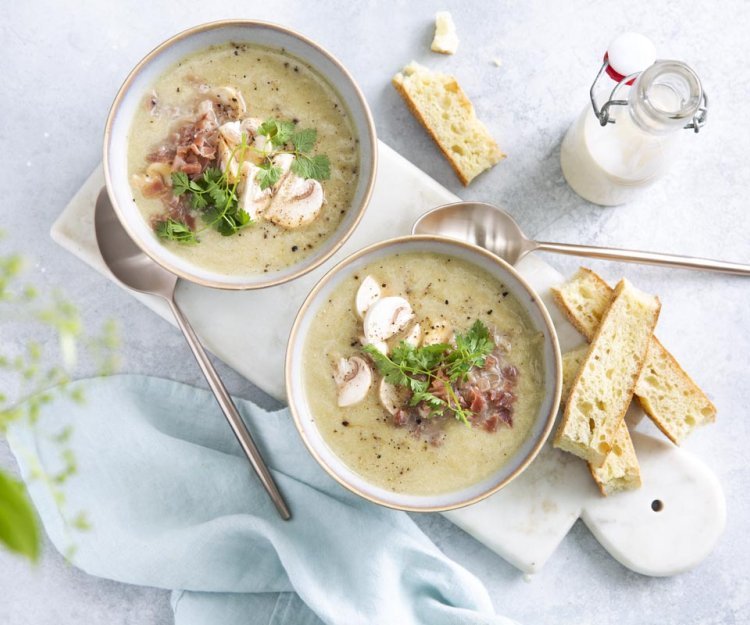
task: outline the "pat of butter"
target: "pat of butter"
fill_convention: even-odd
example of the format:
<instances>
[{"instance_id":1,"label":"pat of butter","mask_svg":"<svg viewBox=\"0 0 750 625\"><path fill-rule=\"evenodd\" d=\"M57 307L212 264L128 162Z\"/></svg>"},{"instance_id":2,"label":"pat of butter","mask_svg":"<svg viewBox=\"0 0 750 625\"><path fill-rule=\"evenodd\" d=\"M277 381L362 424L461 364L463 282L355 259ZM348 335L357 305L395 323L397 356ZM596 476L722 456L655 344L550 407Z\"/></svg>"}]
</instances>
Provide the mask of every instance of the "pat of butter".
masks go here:
<instances>
[{"instance_id":1,"label":"pat of butter","mask_svg":"<svg viewBox=\"0 0 750 625\"><path fill-rule=\"evenodd\" d=\"M436 28L434 37L431 46L432 51L444 54L454 54L457 50L459 42L456 32L455 24L449 11L441 11L436 14Z\"/></svg>"}]
</instances>

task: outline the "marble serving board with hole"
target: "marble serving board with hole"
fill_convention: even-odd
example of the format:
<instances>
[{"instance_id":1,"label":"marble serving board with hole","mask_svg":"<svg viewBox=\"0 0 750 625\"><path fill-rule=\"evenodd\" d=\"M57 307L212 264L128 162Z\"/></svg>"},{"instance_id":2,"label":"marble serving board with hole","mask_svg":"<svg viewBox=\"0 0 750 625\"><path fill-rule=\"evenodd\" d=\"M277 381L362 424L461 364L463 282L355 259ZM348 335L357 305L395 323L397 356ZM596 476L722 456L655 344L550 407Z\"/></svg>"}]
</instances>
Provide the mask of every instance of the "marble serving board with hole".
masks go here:
<instances>
[{"instance_id":1,"label":"marble serving board with hole","mask_svg":"<svg viewBox=\"0 0 750 625\"><path fill-rule=\"evenodd\" d=\"M631 570L650 576L671 576L694 567L711 552L725 526L725 500L718 479L701 460L666 441L635 431L632 436L642 469L643 488L604 498L593 483L585 462L552 448L549 442L529 468L502 491L473 506L444 514L447 518L525 573L538 573L579 517L612 556ZM394 236L408 234L415 219L430 208L459 199L381 141L378 173L374 194L362 222L340 251L320 268L292 282L263 290L236 292L214 290L183 282L178 285L177 300L208 349L270 395L285 400L283 362L288 335L298 308L316 281L339 260L365 245ZM104 182L101 167L95 170L52 227L51 238L109 279L113 279L98 253L93 226L94 202ZM563 281L562 274L532 254L516 266L546 303L558 331L563 352L580 344L583 340L552 304L548 288ZM153 311L174 324L169 308L158 298L130 292ZM251 336L226 331L252 316L255 329ZM627 417L635 425L644 414L634 405ZM226 323L215 324L216 310L222 310Z\"/></svg>"}]
</instances>

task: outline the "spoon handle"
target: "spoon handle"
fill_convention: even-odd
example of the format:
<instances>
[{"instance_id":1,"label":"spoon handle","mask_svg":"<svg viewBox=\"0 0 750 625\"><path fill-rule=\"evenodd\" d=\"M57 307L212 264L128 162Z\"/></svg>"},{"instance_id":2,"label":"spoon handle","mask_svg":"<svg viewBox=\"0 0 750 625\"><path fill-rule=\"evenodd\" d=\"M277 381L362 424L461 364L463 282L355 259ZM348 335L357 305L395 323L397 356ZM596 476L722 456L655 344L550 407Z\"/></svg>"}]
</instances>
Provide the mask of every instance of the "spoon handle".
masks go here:
<instances>
[{"instance_id":1,"label":"spoon handle","mask_svg":"<svg viewBox=\"0 0 750 625\"><path fill-rule=\"evenodd\" d=\"M536 250L553 252L571 255L617 260L627 262L666 266L697 270L712 271L738 275L750 276L750 265L709 259L670 254L631 250L548 242L538 242Z\"/></svg>"},{"instance_id":2,"label":"spoon handle","mask_svg":"<svg viewBox=\"0 0 750 625\"><path fill-rule=\"evenodd\" d=\"M174 316L192 351L194 356L245 454L276 507L282 519L287 520L291 519L291 514L273 479L273 478L236 407L193 329L172 297L167 299Z\"/></svg>"}]
</instances>

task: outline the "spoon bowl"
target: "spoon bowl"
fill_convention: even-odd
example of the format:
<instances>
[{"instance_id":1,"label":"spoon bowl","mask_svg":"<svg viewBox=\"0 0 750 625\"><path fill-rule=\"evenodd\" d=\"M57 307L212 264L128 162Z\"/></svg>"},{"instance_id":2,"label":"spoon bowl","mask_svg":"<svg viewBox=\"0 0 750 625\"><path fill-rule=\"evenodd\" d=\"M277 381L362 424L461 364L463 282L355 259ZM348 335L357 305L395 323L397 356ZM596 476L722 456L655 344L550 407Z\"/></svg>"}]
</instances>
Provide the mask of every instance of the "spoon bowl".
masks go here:
<instances>
[{"instance_id":1,"label":"spoon bowl","mask_svg":"<svg viewBox=\"0 0 750 625\"><path fill-rule=\"evenodd\" d=\"M536 244L527 238L511 215L503 209L483 202L459 202L438 207L422 215L413 226L412 234L437 234L471 243L494 253L511 264L515 264L524 256L535 248Z\"/></svg>"},{"instance_id":2,"label":"spoon bowl","mask_svg":"<svg viewBox=\"0 0 750 625\"><path fill-rule=\"evenodd\" d=\"M662 253L571 244L536 241L528 238L505 209L485 203L467 201L440 206L422 215L415 223L412 229L412 234L437 235L460 240L486 249L514 265L529 253L536 250L619 261L716 272L750 277L750 265L725 261Z\"/></svg>"},{"instance_id":3,"label":"spoon bowl","mask_svg":"<svg viewBox=\"0 0 750 625\"><path fill-rule=\"evenodd\" d=\"M97 200L95 214L95 228L98 246L105 263L119 281L126 286L139 292L156 294L167 299L172 298L177 282L177 276L164 269L144 253L133 241L122 226L111 206L106 190L102 189Z\"/></svg>"}]
</instances>

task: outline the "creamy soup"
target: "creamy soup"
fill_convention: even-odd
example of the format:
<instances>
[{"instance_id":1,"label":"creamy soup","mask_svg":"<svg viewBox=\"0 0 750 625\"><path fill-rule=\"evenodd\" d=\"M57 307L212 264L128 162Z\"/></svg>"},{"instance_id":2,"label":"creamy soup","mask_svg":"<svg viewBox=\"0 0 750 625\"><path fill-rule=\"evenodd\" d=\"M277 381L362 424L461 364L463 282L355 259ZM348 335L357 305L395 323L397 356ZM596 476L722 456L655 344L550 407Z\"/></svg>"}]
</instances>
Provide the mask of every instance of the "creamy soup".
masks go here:
<instances>
[{"instance_id":1,"label":"creamy soup","mask_svg":"<svg viewBox=\"0 0 750 625\"><path fill-rule=\"evenodd\" d=\"M534 328L526 311L504 285L484 270L462 259L430 253L417 252L395 255L376 261L348 276L316 314L304 346L305 390L316 425L331 450L356 472L372 483L402 494L431 495L457 490L484 480L505 464L527 438L542 401L544 384L543 335ZM466 379L457 383L453 389L466 423L450 409L438 414L423 403L410 405L414 393L402 386L390 385L396 395L383 395L382 374L373 358L372 348L363 349L363 343L376 344L395 361L404 339L416 349L441 342L449 360L459 336L468 336L479 326L487 329L492 341L480 366L473 367ZM371 383L354 390L345 382L359 379L348 365L360 358L371 372ZM432 382L434 393L451 401L441 384ZM396 323L384 331L378 316L384 312L387 323Z\"/></svg>"},{"instance_id":2,"label":"creamy soup","mask_svg":"<svg viewBox=\"0 0 750 625\"><path fill-rule=\"evenodd\" d=\"M143 216L162 237L165 246L195 265L224 274L243 275L277 271L302 260L335 231L351 204L357 183L359 162L358 141L352 121L338 92L309 65L283 51L245 44L228 44L208 48L182 60L159 77L135 116L130 130L128 159L133 198ZM253 219L249 226L230 219L223 235L217 228L222 222L211 205L213 196L205 192L196 202L209 204L208 208L194 205L191 190L178 197L174 193L172 172L180 172L205 189L203 174L216 167L215 177L226 172L227 188L233 188L239 200L230 208L241 208ZM327 158L330 174L308 168L303 171L296 169L292 133L314 129L314 140L300 160ZM282 145L274 145L268 119L283 123L290 138ZM276 182L262 190L263 177L272 168ZM242 138L247 146L239 150Z\"/></svg>"}]
</instances>

